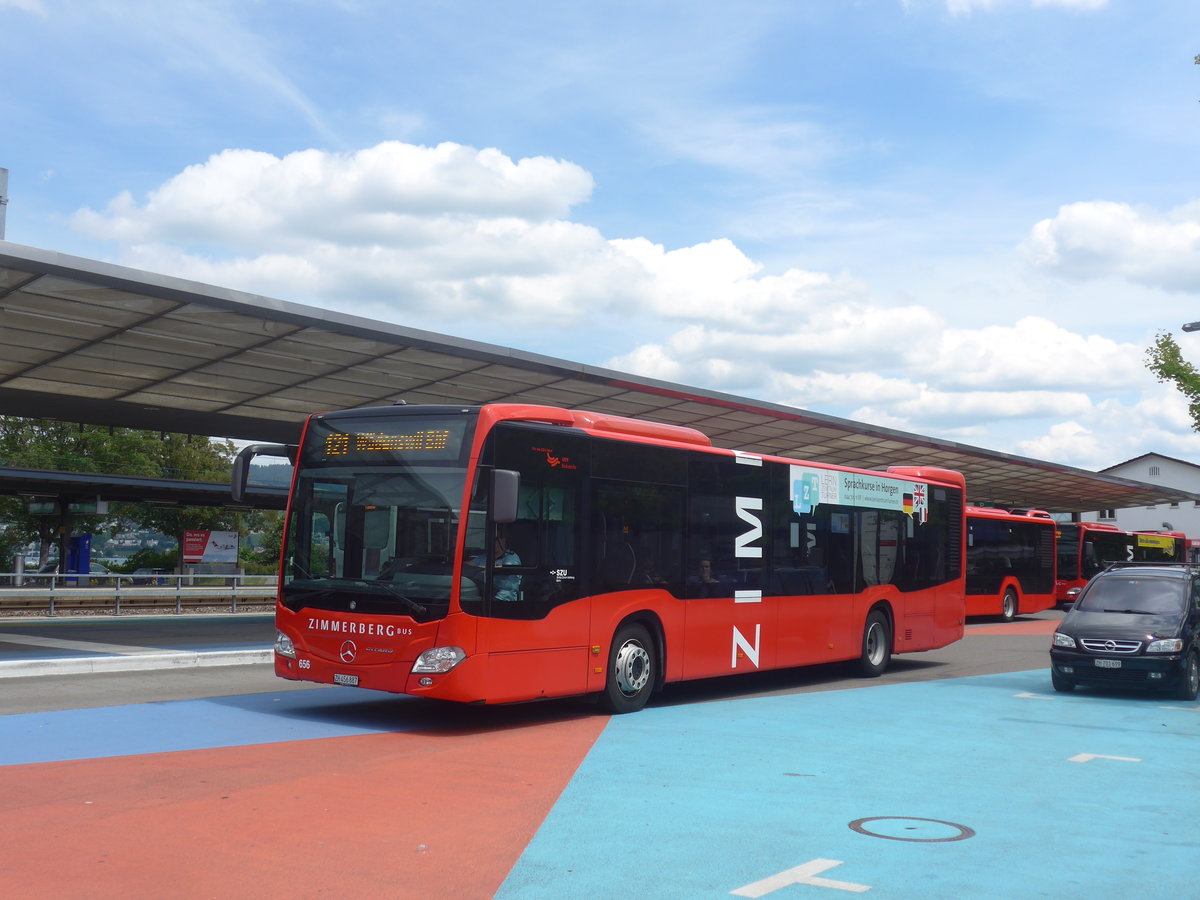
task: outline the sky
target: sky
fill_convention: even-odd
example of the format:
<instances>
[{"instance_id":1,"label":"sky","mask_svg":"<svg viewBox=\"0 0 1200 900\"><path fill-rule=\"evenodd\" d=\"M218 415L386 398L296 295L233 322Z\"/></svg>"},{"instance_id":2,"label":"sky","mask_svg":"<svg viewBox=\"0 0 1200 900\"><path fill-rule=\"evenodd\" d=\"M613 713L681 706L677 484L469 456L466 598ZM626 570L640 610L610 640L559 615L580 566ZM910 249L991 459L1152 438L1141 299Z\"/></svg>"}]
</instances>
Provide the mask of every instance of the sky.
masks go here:
<instances>
[{"instance_id":1,"label":"sky","mask_svg":"<svg viewBox=\"0 0 1200 900\"><path fill-rule=\"evenodd\" d=\"M1146 370L1146 350L1160 331L1174 334L1187 357L1200 365L1200 336L1179 329L1200 316L1200 7L1196 0L589 0L0 0L0 167L9 169L8 241L1067 465L1099 470L1151 451L1200 463L1200 441L1181 395Z\"/></svg>"}]
</instances>

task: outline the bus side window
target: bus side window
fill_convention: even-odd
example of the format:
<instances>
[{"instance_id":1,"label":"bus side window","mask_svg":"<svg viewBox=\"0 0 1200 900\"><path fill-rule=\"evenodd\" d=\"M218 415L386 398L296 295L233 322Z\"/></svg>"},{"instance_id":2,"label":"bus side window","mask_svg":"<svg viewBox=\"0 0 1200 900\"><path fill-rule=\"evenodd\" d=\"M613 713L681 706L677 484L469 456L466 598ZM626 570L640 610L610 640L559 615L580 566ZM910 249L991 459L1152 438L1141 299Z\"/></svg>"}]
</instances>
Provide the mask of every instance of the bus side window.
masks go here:
<instances>
[{"instance_id":1,"label":"bus side window","mask_svg":"<svg viewBox=\"0 0 1200 900\"><path fill-rule=\"evenodd\" d=\"M593 484L592 516L593 552L593 587L598 592L620 590L648 586L660 587L680 597L682 589L683 488L610 480L596 480Z\"/></svg>"},{"instance_id":2,"label":"bus side window","mask_svg":"<svg viewBox=\"0 0 1200 900\"><path fill-rule=\"evenodd\" d=\"M520 561L493 567L493 581L503 578L516 597L490 601L487 616L514 619L543 619L553 608L580 597L580 576L577 557L581 482L585 474L586 438L560 433L550 433L538 427L500 425L494 433L495 466L520 473L516 520L491 526ZM482 538L490 547L491 541L469 528L468 542ZM487 506L473 499L472 508Z\"/></svg>"},{"instance_id":3,"label":"bus side window","mask_svg":"<svg viewBox=\"0 0 1200 900\"><path fill-rule=\"evenodd\" d=\"M764 583L764 572L770 557L771 511L768 480L769 465L750 465L727 456L698 453L692 455L689 466L689 555L687 561L687 597L730 597L738 590L762 590L769 593L771 587ZM706 562L713 581L706 581L701 573Z\"/></svg>"}]
</instances>

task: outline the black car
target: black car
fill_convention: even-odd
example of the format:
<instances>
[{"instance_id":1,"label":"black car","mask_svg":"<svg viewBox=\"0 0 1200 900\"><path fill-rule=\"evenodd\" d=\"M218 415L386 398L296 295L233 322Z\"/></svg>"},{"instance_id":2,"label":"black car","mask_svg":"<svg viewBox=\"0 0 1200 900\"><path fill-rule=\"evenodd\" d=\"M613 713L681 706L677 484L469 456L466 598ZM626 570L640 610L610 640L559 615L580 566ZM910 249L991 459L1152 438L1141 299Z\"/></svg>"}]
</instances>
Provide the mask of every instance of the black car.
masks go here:
<instances>
[{"instance_id":1,"label":"black car","mask_svg":"<svg viewBox=\"0 0 1200 900\"><path fill-rule=\"evenodd\" d=\"M1143 563L1116 563L1092 578L1079 594L1053 636L1051 651L1051 678L1056 691L1072 691L1078 685L1171 691L1176 699L1195 700L1200 689L1200 567L1181 564Z\"/></svg>"},{"instance_id":2,"label":"black car","mask_svg":"<svg viewBox=\"0 0 1200 900\"><path fill-rule=\"evenodd\" d=\"M114 583L114 573L106 566L98 562L92 561L89 565L89 574L66 573L64 580L74 580L81 585L106 586ZM57 562L45 564L37 570L37 575L58 575L60 567Z\"/></svg>"},{"instance_id":3,"label":"black car","mask_svg":"<svg viewBox=\"0 0 1200 900\"><path fill-rule=\"evenodd\" d=\"M130 580L133 585L161 585L167 583L167 579L163 576L168 573L168 569L156 568L138 568L130 575Z\"/></svg>"}]
</instances>

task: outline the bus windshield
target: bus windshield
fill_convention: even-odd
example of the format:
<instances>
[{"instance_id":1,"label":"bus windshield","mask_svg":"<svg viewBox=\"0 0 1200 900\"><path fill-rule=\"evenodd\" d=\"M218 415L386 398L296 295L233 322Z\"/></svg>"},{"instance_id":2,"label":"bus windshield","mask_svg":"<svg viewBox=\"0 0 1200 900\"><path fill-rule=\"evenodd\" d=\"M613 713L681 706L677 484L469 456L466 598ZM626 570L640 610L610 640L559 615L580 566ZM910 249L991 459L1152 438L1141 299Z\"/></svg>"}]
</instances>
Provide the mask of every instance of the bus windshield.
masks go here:
<instances>
[{"instance_id":1,"label":"bus windshield","mask_svg":"<svg viewBox=\"0 0 1200 900\"><path fill-rule=\"evenodd\" d=\"M414 469L403 471L383 467L341 468L303 471L298 479L289 526L288 554L284 564L283 603L288 606L407 614L422 622L446 615L449 602L454 544L465 477L464 469Z\"/></svg>"},{"instance_id":2,"label":"bus windshield","mask_svg":"<svg viewBox=\"0 0 1200 900\"><path fill-rule=\"evenodd\" d=\"M454 552L466 475L462 457L467 419L455 416L429 417L406 416L388 420L348 418L315 419L310 425L292 498L280 601L294 611L305 608L408 615L419 622L442 618L449 608ZM478 590L471 581L466 590Z\"/></svg>"}]
</instances>

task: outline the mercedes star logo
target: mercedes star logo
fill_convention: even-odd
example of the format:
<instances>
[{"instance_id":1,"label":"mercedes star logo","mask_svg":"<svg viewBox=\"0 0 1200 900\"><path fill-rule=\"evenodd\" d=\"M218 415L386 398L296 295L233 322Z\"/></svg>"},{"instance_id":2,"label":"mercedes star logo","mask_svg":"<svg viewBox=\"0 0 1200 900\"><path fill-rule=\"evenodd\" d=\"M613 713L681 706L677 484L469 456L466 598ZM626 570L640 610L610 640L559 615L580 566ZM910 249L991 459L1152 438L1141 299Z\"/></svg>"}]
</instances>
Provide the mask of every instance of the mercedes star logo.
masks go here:
<instances>
[{"instance_id":1,"label":"mercedes star logo","mask_svg":"<svg viewBox=\"0 0 1200 900\"><path fill-rule=\"evenodd\" d=\"M343 662L352 662L356 659L357 649L355 644L352 640L347 640L341 645L340 652L340 657Z\"/></svg>"}]
</instances>

